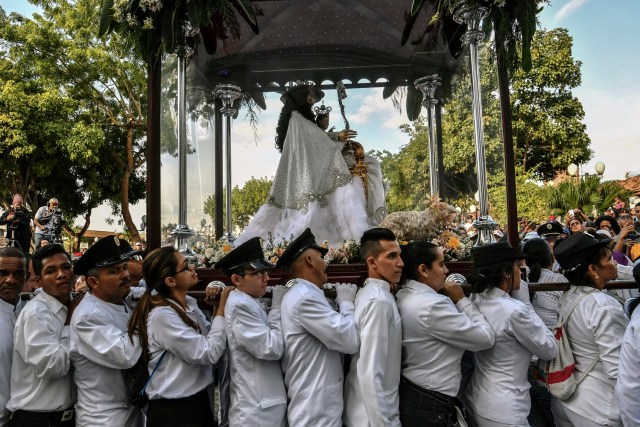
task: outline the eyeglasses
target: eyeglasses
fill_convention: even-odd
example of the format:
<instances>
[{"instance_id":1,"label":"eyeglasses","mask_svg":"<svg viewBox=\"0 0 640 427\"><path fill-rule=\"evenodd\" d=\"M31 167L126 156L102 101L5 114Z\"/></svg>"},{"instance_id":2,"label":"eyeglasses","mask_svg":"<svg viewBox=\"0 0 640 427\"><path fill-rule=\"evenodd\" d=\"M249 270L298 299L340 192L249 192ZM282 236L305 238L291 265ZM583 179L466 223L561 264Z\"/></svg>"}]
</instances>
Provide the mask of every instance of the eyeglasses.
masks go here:
<instances>
[{"instance_id":1,"label":"eyeglasses","mask_svg":"<svg viewBox=\"0 0 640 427\"><path fill-rule=\"evenodd\" d=\"M185 271L191 270L192 264L187 262L185 266L181 269L177 271L176 272L174 275L177 275Z\"/></svg>"},{"instance_id":2,"label":"eyeglasses","mask_svg":"<svg viewBox=\"0 0 640 427\"><path fill-rule=\"evenodd\" d=\"M238 275L242 276L249 275L256 276L257 279L263 279L266 274L267 276L267 272L266 270L262 270L260 271L246 272L242 273L238 273Z\"/></svg>"}]
</instances>

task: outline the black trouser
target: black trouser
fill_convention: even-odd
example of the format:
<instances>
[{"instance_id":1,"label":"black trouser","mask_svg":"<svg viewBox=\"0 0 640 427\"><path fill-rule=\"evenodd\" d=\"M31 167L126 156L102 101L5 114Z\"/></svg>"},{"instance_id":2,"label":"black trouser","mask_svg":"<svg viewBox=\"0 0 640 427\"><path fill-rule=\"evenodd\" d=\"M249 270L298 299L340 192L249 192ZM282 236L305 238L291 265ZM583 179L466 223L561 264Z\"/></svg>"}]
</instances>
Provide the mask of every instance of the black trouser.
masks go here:
<instances>
[{"instance_id":1,"label":"black trouser","mask_svg":"<svg viewBox=\"0 0 640 427\"><path fill-rule=\"evenodd\" d=\"M425 389L402 377L400 383L399 391L400 405L400 420L403 427L421 426L436 427L448 427L453 426L457 423L457 418L455 406L455 398L433 391Z\"/></svg>"},{"instance_id":2,"label":"black trouser","mask_svg":"<svg viewBox=\"0 0 640 427\"><path fill-rule=\"evenodd\" d=\"M214 423L213 415L211 410L208 392L204 389L194 395L187 397L175 399L154 399L149 401L146 427L211 427Z\"/></svg>"},{"instance_id":3,"label":"black trouser","mask_svg":"<svg viewBox=\"0 0 640 427\"><path fill-rule=\"evenodd\" d=\"M18 410L12 414L8 426L11 427L75 427L75 414L73 409L62 411L41 412Z\"/></svg>"}]
</instances>

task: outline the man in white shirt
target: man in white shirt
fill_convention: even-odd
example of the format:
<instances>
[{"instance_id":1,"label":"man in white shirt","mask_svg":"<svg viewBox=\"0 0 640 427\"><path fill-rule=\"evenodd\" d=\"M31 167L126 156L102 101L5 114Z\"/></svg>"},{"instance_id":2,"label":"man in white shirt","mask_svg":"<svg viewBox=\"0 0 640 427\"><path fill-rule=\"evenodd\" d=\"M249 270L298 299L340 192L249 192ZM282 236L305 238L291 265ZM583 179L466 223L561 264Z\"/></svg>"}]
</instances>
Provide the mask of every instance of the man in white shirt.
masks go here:
<instances>
[{"instance_id":1,"label":"man in white shirt","mask_svg":"<svg viewBox=\"0 0 640 427\"><path fill-rule=\"evenodd\" d=\"M0 329L0 427L7 425L9 421L9 413L6 409L6 405L10 397L10 384L14 329L17 317L25 303L18 297L28 275L25 256L20 249L12 247L0 248L0 325L2 325Z\"/></svg>"},{"instance_id":2,"label":"man in white shirt","mask_svg":"<svg viewBox=\"0 0 640 427\"><path fill-rule=\"evenodd\" d=\"M271 309L267 312L260 299L265 294L269 278L268 270L274 266L265 260L259 240L256 236L234 249L216 263L215 268L222 269L236 288L229 296L225 307L225 318L229 357L231 381L231 403L229 411L229 425L248 426L267 425L271 427L286 426L286 408L287 398L280 363L284 348L281 324L280 307L286 288L278 285L273 289Z\"/></svg>"},{"instance_id":3,"label":"man in white shirt","mask_svg":"<svg viewBox=\"0 0 640 427\"><path fill-rule=\"evenodd\" d=\"M74 306L71 301L70 292L75 281L70 258L61 245L53 244L37 249L33 255L34 270L42 289L21 311L16 322L12 365L11 370L11 396L6 408L13 412L9 425L13 427L39 425L72 427L75 423L73 406L76 400L76 391L72 380L69 350L69 323Z\"/></svg>"},{"instance_id":4,"label":"man in white shirt","mask_svg":"<svg viewBox=\"0 0 640 427\"><path fill-rule=\"evenodd\" d=\"M127 336L127 326L132 310L124 299L130 295L132 288L127 266L127 258L140 253L131 251L130 245L125 245L115 236L109 236L98 241L79 259L74 267L74 274L86 276L86 282L89 290L77 308L71 320L71 357L74 367L74 380L78 390L78 399L76 407L76 426L113 426L132 427L141 426L143 421L141 411L127 402L127 392L123 377L122 370L133 367L140 357L142 352L138 337L134 336L133 341ZM140 288L135 288L141 294L145 291Z\"/></svg>"},{"instance_id":5,"label":"man in white shirt","mask_svg":"<svg viewBox=\"0 0 640 427\"><path fill-rule=\"evenodd\" d=\"M355 300L355 317L360 337L360 349L351 362L351 367L346 380L344 424L349 427L356 426L368 427L373 426L386 427L400 426L398 388L400 380L402 337L401 319L393 296L390 291L392 285L397 285L402 275L403 262L400 256L401 249L392 231L385 228L375 228L365 232L361 239L360 255L367 265L368 275L363 288L359 291Z\"/></svg>"},{"instance_id":6,"label":"man in white shirt","mask_svg":"<svg viewBox=\"0 0 640 427\"><path fill-rule=\"evenodd\" d=\"M306 426L341 427L343 407L343 371L340 353L353 354L357 352L360 344L354 316L355 285L336 284L336 302L340 309L340 313L332 309L324 295L322 288L327 280L325 255L328 250L317 244L311 230L307 228L298 238L291 242L276 264L277 268L288 268L294 278L286 285L290 287L283 300L281 311L285 349L281 363L288 397L287 417L290 426Z\"/></svg>"}]
</instances>

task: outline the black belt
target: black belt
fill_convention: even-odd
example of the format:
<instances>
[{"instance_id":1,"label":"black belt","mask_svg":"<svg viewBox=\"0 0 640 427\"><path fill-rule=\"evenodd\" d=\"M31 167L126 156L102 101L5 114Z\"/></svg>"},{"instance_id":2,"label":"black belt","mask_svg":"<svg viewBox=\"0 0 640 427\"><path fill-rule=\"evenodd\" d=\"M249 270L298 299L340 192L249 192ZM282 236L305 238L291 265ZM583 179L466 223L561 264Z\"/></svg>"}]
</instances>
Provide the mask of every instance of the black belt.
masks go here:
<instances>
[{"instance_id":1,"label":"black belt","mask_svg":"<svg viewBox=\"0 0 640 427\"><path fill-rule=\"evenodd\" d=\"M442 393L424 388L412 382L404 377L401 377L401 384L403 384L407 387L415 391L433 399L439 402L452 408L455 406L463 407L460 403L457 398L446 395Z\"/></svg>"},{"instance_id":2,"label":"black belt","mask_svg":"<svg viewBox=\"0 0 640 427\"><path fill-rule=\"evenodd\" d=\"M37 411L17 410L11 414L11 419L15 420L51 422L56 423L67 421L73 419L74 413L74 408L60 411Z\"/></svg>"}]
</instances>

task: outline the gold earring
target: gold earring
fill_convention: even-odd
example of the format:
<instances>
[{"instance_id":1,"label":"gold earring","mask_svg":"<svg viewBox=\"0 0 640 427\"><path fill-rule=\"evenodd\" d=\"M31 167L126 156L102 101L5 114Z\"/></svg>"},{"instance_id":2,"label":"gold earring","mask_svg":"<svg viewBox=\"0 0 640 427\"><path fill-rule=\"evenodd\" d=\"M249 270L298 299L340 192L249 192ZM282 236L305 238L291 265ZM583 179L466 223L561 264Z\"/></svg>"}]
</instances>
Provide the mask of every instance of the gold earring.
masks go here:
<instances>
[{"instance_id":1,"label":"gold earring","mask_svg":"<svg viewBox=\"0 0 640 427\"><path fill-rule=\"evenodd\" d=\"M594 277L596 280L599 280L600 276L596 273Z\"/></svg>"}]
</instances>

